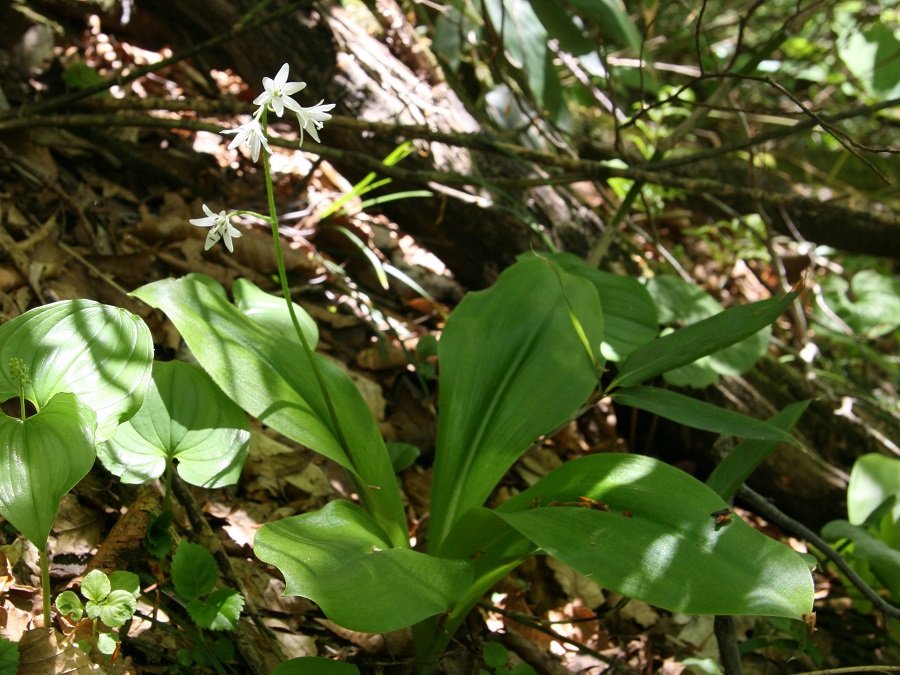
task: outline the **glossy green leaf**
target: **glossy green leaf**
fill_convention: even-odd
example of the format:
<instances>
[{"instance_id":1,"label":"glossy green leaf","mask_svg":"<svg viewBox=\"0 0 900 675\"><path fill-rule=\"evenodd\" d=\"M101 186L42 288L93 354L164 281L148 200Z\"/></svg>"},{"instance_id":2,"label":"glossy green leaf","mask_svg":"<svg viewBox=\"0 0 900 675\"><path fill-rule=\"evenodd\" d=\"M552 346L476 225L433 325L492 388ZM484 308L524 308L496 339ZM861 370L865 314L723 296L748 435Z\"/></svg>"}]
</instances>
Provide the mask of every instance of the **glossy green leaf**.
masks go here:
<instances>
[{"instance_id":1,"label":"glossy green leaf","mask_svg":"<svg viewBox=\"0 0 900 675\"><path fill-rule=\"evenodd\" d=\"M284 298L266 293L249 280L239 279L234 282L233 291L236 306L249 318L286 340L293 341L297 346L301 344L297 336ZM299 305L293 303L295 314L310 347L315 349L319 339L318 327L310 315Z\"/></svg>"},{"instance_id":2,"label":"glossy green leaf","mask_svg":"<svg viewBox=\"0 0 900 675\"><path fill-rule=\"evenodd\" d=\"M591 281L598 292L602 308L604 335L601 349L604 357L612 361L621 361L639 346L649 342L658 335L657 309L649 292L635 279L594 269L579 257L566 253L559 253L546 256L568 272Z\"/></svg>"},{"instance_id":3,"label":"glossy green leaf","mask_svg":"<svg viewBox=\"0 0 900 675\"><path fill-rule=\"evenodd\" d=\"M120 426L113 438L98 446L98 456L105 467L127 483L144 483L159 477L164 473L168 461L178 460L178 474L189 484L210 488L220 487L236 483L248 455L250 435L246 417L242 410L225 395L202 369L190 364L174 361L154 363L151 382L142 407L134 417Z\"/></svg>"},{"instance_id":4,"label":"glossy green leaf","mask_svg":"<svg viewBox=\"0 0 900 675\"><path fill-rule=\"evenodd\" d=\"M299 657L280 663L269 675L359 675L359 670L354 664L336 661L322 657Z\"/></svg>"},{"instance_id":5,"label":"glossy green leaf","mask_svg":"<svg viewBox=\"0 0 900 675\"><path fill-rule=\"evenodd\" d=\"M669 390L646 386L637 386L620 389L612 394L612 399L619 404L644 410L687 426L716 433L741 437L786 442L797 443L789 433L778 427L733 411L722 408Z\"/></svg>"},{"instance_id":6,"label":"glossy green leaf","mask_svg":"<svg viewBox=\"0 0 900 675\"><path fill-rule=\"evenodd\" d=\"M740 487L753 472L778 445L779 441L747 439L737 445L715 468L707 480L705 484L726 501L731 499ZM772 416L766 423L788 433L792 430L808 406L809 401L801 401L793 404Z\"/></svg>"},{"instance_id":7,"label":"glossy green leaf","mask_svg":"<svg viewBox=\"0 0 900 675\"><path fill-rule=\"evenodd\" d=\"M892 496L900 496L900 459L872 453L859 457L853 465L847 491L847 508L849 522L859 526L886 500ZM893 521L900 520L900 502L893 506Z\"/></svg>"},{"instance_id":8,"label":"glossy green leaf","mask_svg":"<svg viewBox=\"0 0 900 675\"><path fill-rule=\"evenodd\" d=\"M813 608L813 579L803 559L791 549L753 529L737 516L724 526L717 526L714 513L729 506L705 485L678 469L644 456L620 454L600 454L577 459L560 466L532 487L499 506L496 514L552 555L606 588L669 610L695 614L768 615L798 619ZM595 508L585 508L583 497L596 501Z\"/></svg>"},{"instance_id":9,"label":"glossy green leaf","mask_svg":"<svg viewBox=\"0 0 900 675\"><path fill-rule=\"evenodd\" d=\"M95 455L94 433L95 419L93 411L72 393L57 393L42 408L41 412L22 421L0 414L0 514L27 537L40 551L44 548L62 499L92 468Z\"/></svg>"},{"instance_id":10,"label":"glossy green leaf","mask_svg":"<svg viewBox=\"0 0 900 675\"><path fill-rule=\"evenodd\" d=\"M759 331L732 345L689 364L663 373L666 382L675 386L701 388L715 383L721 375L739 375L753 367L766 353L771 335L771 326L765 326ZM715 299L695 284L673 275L658 275L648 282L647 289L659 309L659 321L661 325L673 327L689 326L722 312L723 308Z\"/></svg>"},{"instance_id":11,"label":"glossy green leaf","mask_svg":"<svg viewBox=\"0 0 900 675\"><path fill-rule=\"evenodd\" d=\"M635 349L621 365L618 374L608 388L630 386L690 363L702 357L715 353L756 333L775 321L797 296L796 291L785 295L730 308L714 316L685 327Z\"/></svg>"},{"instance_id":12,"label":"glossy green leaf","mask_svg":"<svg viewBox=\"0 0 900 675\"><path fill-rule=\"evenodd\" d=\"M505 271L491 289L468 294L450 317L440 340L441 397L429 533L430 550L440 553L440 545L459 516L482 503L516 459L541 435L552 431L572 416L597 386L598 366L589 359L582 335L593 350L602 340L602 312L595 288L586 280L569 274L547 259L535 258L520 260Z\"/></svg>"},{"instance_id":13,"label":"glossy green leaf","mask_svg":"<svg viewBox=\"0 0 900 675\"><path fill-rule=\"evenodd\" d=\"M406 540L406 521L390 460L379 430L364 400L347 374L325 357L314 353L315 362L329 393L340 427L334 425L325 398L305 352L283 336L252 320L226 299L223 293L196 279L163 280L140 288L134 294L149 304L166 312L202 366L222 390L243 409L274 430L328 457L347 469L356 479L360 496L399 546ZM350 453L345 451L342 436Z\"/></svg>"},{"instance_id":14,"label":"glossy green leaf","mask_svg":"<svg viewBox=\"0 0 900 675\"><path fill-rule=\"evenodd\" d=\"M176 591L185 599L189 601L194 600L212 591L219 577L218 568L212 553L204 547L188 541L182 541L173 556L171 569L172 581Z\"/></svg>"},{"instance_id":15,"label":"glossy green leaf","mask_svg":"<svg viewBox=\"0 0 900 675\"><path fill-rule=\"evenodd\" d=\"M465 593L471 581L471 566L467 561L443 559L404 548L394 548L371 516L350 502L336 500L317 512L295 516L263 525L255 537L254 552L261 561L277 566L285 577L286 595L302 595L317 603L329 619L350 630L375 633L397 630L447 610Z\"/></svg>"},{"instance_id":16,"label":"glossy green leaf","mask_svg":"<svg viewBox=\"0 0 900 675\"><path fill-rule=\"evenodd\" d=\"M96 414L95 440L99 442L111 436L119 423L131 417L140 406L150 378L153 348L149 330L141 319L128 311L87 300L67 300L36 308L0 326L0 401L18 396L18 383L11 377L9 363L12 358L22 359L32 380L25 390L26 397L40 410L59 392L73 393Z\"/></svg>"}]
</instances>

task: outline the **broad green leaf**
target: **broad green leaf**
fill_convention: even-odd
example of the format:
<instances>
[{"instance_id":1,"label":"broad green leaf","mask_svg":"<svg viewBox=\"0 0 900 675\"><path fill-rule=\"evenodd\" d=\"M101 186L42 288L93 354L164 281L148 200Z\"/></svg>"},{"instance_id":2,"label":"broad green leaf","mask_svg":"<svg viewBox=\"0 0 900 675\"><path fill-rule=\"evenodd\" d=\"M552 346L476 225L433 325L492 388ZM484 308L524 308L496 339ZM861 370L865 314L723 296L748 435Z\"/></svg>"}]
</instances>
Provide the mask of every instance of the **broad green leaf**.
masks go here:
<instances>
[{"instance_id":1,"label":"broad green leaf","mask_svg":"<svg viewBox=\"0 0 900 675\"><path fill-rule=\"evenodd\" d=\"M27 537L40 551L44 548L62 499L92 468L95 455L94 429L96 420L93 411L72 393L57 393L42 408L41 412L23 421L0 414L0 514Z\"/></svg>"},{"instance_id":2,"label":"broad green leaf","mask_svg":"<svg viewBox=\"0 0 900 675\"><path fill-rule=\"evenodd\" d=\"M612 394L612 399L618 403L650 412L687 426L716 433L741 437L792 443L797 443L790 434L778 427L733 411L722 408L669 390L646 386L637 386L620 389Z\"/></svg>"},{"instance_id":3,"label":"broad green leaf","mask_svg":"<svg viewBox=\"0 0 900 675\"><path fill-rule=\"evenodd\" d=\"M714 513L729 506L709 488L682 471L646 456L601 453L573 460L557 468L532 487L499 506L497 514L554 557L596 581L601 586L666 609L695 614L766 615L800 619L802 614L811 611L814 591L812 577L803 559L796 552L753 529L736 515L726 526L717 526ZM594 501L595 508L584 508L585 498Z\"/></svg>"},{"instance_id":4,"label":"broad green leaf","mask_svg":"<svg viewBox=\"0 0 900 675\"><path fill-rule=\"evenodd\" d=\"M329 619L350 630L375 633L397 630L446 611L465 593L471 581L471 567L468 561L444 559L403 548L394 548L371 516L350 502L336 500L317 512L295 516L263 525L256 534L253 551L261 561L277 566L285 577L286 595L301 595L315 601Z\"/></svg>"},{"instance_id":5,"label":"broad green leaf","mask_svg":"<svg viewBox=\"0 0 900 675\"><path fill-rule=\"evenodd\" d=\"M0 401L18 396L18 383L10 376L9 363L11 358L21 359L27 367L31 382L25 389L26 397L40 410L60 391L74 394L96 414L96 442L103 441L113 434L117 425L132 416L140 406L150 378L153 348L150 332L142 320L128 311L87 300L67 300L36 308L0 326Z\"/></svg>"},{"instance_id":6,"label":"broad green leaf","mask_svg":"<svg viewBox=\"0 0 900 675\"><path fill-rule=\"evenodd\" d=\"M753 472L778 445L779 441L768 441L748 439L738 444L715 468L707 480L706 485L726 501L731 499L739 488ZM772 416L766 423L788 433L792 430L807 407L810 401L801 401L793 404Z\"/></svg>"},{"instance_id":7,"label":"broad green leaf","mask_svg":"<svg viewBox=\"0 0 900 675\"><path fill-rule=\"evenodd\" d=\"M353 664L333 660L322 657L299 657L280 663L269 675L359 675L359 669Z\"/></svg>"},{"instance_id":8,"label":"broad green leaf","mask_svg":"<svg viewBox=\"0 0 900 675\"><path fill-rule=\"evenodd\" d=\"M714 316L676 331L635 349L622 364L616 377L607 389L630 386L692 362L702 357L715 353L756 333L775 321L797 296L797 291L785 295L730 308Z\"/></svg>"},{"instance_id":9,"label":"broad green leaf","mask_svg":"<svg viewBox=\"0 0 900 675\"><path fill-rule=\"evenodd\" d=\"M300 342L289 314L284 298L266 293L252 282L245 279L239 279L234 282L233 291L236 306L249 318L286 339L294 342L299 346ZM315 350L319 337L317 325L310 315L301 307L293 302L294 312L310 347Z\"/></svg>"},{"instance_id":10,"label":"broad green leaf","mask_svg":"<svg viewBox=\"0 0 900 675\"><path fill-rule=\"evenodd\" d=\"M215 488L236 483L248 455L250 435L247 420L242 410L225 395L202 369L190 364L173 361L154 363L151 383L142 407L134 417L120 426L113 438L98 446L98 456L105 467L127 483L144 483L157 478L163 474L169 461L178 460L178 474L188 483L208 488Z\"/></svg>"},{"instance_id":11,"label":"broad green leaf","mask_svg":"<svg viewBox=\"0 0 900 675\"><path fill-rule=\"evenodd\" d=\"M675 386L701 388L715 383L721 375L739 375L750 369L765 355L771 335L771 326L765 326L759 331L739 342L684 366L663 373L665 380ZM679 327L688 326L713 316L723 311L722 306L711 296L694 284L672 275L658 275L649 281L647 288L660 312L659 321L664 326Z\"/></svg>"},{"instance_id":12,"label":"broad green leaf","mask_svg":"<svg viewBox=\"0 0 900 675\"><path fill-rule=\"evenodd\" d=\"M103 602L99 616L100 620L107 626L113 628L119 627L125 624L134 614L137 608L137 600L133 594L124 590L113 590Z\"/></svg>"},{"instance_id":13,"label":"broad green leaf","mask_svg":"<svg viewBox=\"0 0 900 675\"><path fill-rule=\"evenodd\" d=\"M837 520L829 523L824 526L821 532L823 538L828 541L835 542L846 539L853 542L852 558L866 561L869 565L870 570L891 594L894 599L900 598L900 552L874 536L863 528L843 520Z\"/></svg>"},{"instance_id":14,"label":"broad green leaf","mask_svg":"<svg viewBox=\"0 0 900 675\"><path fill-rule=\"evenodd\" d=\"M236 629L245 600L241 593L233 589L220 589L215 591L204 600L195 600L189 603L186 607L191 618L198 626L211 630L232 630Z\"/></svg>"},{"instance_id":15,"label":"broad green leaf","mask_svg":"<svg viewBox=\"0 0 900 675\"><path fill-rule=\"evenodd\" d=\"M182 541L173 555L171 569L172 581L176 591L185 599L189 601L194 600L212 591L219 577L218 567L211 552L202 546L188 541Z\"/></svg>"},{"instance_id":16,"label":"broad green leaf","mask_svg":"<svg viewBox=\"0 0 900 675\"><path fill-rule=\"evenodd\" d=\"M862 525L873 511L892 496L900 496L900 459L871 453L858 457L852 469L847 490L847 502L848 520L855 525ZM900 520L900 502L893 506L893 521Z\"/></svg>"},{"instance_id":17,"label":"broad green leaf","mask_svg":"<svg viewBox=\"0 0 900 675\"><path fill-rule=\"evenodd\" d=\"M83 579L81 591L85 598L96 603L101 603L109 594L111 590L111 583L107 575L102 570L96 569L89 572Z\"/></svg>"},{"instance_id":18,"label":"broad green leaf","mask_svg":"<svg viewBox=\"0 0 900 675\"><path fill-rule=\"evenodd\" d=\"M546 256L571 274L580 276L592 282L598 293L602 307L604 335L601 350L604 357L612 361L621 361L639 346L649 342L658 335L657 310L653 300L645 287L635 279L598 270L573 254L559 253Z\"/></svg>"},{"instance_id":19,"label":"broad green leaf","mask_svg":"<svg viewBox=\"0 0 900 675\"><path fill-rule=\"evenodd\" d=\"M519 261L502 273L492 289L468 294L449 318L439 344L439 361L441 372L441 397L429 533L430 550L440 553L440 546L458 517L470 509L481 505L512 464L539 437L565 423L587 399L598 383L598 365L589 359L583 337L595 352L602 339L602 311L594 286L584 279L570 275L547 259L533 258Z\"/></svg>"},{"instance_id":20,"label":"broad green leaf","mask_svg":"<svg viewBox=\"0 0 900 675\"><path fill-rule=\"evenodd\" d=\"M222 390L243 409L274 430L328 457L347 469L356 480L361 498L398 545L406 541L406 521L390 460L379 430L365 402L350 378L339 367L320 355L314 354L315 363L329 393L340 427L335 427L325 398L305 352L283 337L249 318L217 291L197 279L161 280L138 289L134 295L167 313L202 366Z\"/></svg>"}]
</instances>

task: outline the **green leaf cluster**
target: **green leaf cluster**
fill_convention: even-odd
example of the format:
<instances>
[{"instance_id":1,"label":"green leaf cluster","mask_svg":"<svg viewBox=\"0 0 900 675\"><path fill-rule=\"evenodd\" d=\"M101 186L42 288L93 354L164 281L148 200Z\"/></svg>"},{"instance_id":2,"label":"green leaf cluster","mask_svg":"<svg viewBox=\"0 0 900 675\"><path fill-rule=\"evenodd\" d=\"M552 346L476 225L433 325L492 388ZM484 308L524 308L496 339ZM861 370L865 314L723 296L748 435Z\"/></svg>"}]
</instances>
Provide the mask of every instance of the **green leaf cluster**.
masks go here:
<instances>
[{"instance_id":1,"label":"green leaf cluster","mask_svg":"<svg viewBox=\"0 0 900 675\"><path fill-rule=\"evenodd\" d=\"M176 591L186 603L186 608L191 618L199 627L211 630L235 630L245 602L241 593L233 589L215 589L219 576L218 568L212 554L205 548L192 542L184 541L179 544L172 559L171 570L172 581Z\"/></svg>"},{"instance_id":2,"label":"green leaf cluster","mask_svg":"<svg viewBox=\"0 0 900 675\"><path fill-rule=\"evenodd\" d=\"M359 488L362 505L336 500L322 509L263 525L253 545L258 557L282 570L289 594L301 594L315 601L332 621L356 631L383 632L413 625L419 659L433 665L470 609L497 580L536 552L545 551L608 588L666 608L691 613L760 614L798 619L812 607L812 578L800 556L737 519L720 528L712 515L727 507L724 497L780 442L791 442L789 430L800 411L764 423L641 383L748 339L773 321L793 299L793 295L729 309L657 339L654 305L644 288L596 271L574 257L530 255L505 270L492 288L467 295L448 319L438 345L441 393L427 552L410 549L391 458L368 411L346 374L322 356L287 350L286 344L228 301L223 291L195 277L155 282L135 294L168 314L215 383L244 409L278 431L342 464ZM524 492L491 510L484 505L514 461L605 394L621 405L635 406L697 427L753 439L759 446L743 446L713 490L683 472L648 457L618 454L585 456L562 465ZM607 357L618 359L617 373L606 387L600 385ZM747 550L758 551L754 565L747 565Z\"/></svg>"},{"instance_id":3,"label":"green leaf cluster","mask_svg":"<svg viewBox=\"0 0 900 675\"><path fill-rule=\"evenodd\" d=\"M81 599L72 591L63 591L57 598L55 603L58 611L77 622L84 617L92 621L99 621L108 628L119 628L131 619L137 609L137 599L140 594L140 586L138 576L126 571L116 571L109 575L100 570L94 569L83 578L81 591L86 601L83 605ZM110 655L114 653L120 640L117 634L110 632L95 632L96 647L103 654Z\"/></svg>"}]
</instances>

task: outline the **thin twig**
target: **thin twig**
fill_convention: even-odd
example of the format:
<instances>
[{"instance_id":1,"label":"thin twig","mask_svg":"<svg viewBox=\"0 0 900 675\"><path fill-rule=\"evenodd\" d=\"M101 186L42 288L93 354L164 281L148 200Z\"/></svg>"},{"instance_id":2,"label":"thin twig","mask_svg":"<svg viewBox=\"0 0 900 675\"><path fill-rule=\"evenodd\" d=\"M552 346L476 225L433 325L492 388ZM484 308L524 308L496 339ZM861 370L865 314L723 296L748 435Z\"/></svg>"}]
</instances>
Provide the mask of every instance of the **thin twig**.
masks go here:
<instances>
[{"instance_id":1,"label":"thin twig","mask_svg":"<svg viewBox=\"0 0 900 675\"><path fill-rule=\"evenodd\" d=\"M818 535L801 523L791 518L782 512L765 498L745 485L738 489L738 496L745 501L762 516L782 529L808 541L830 559L847 578L875 607L888 616L895 618L900 618L900 608L889 603L873 589L855 572L841 555Z\"/></svg>"}]
</instances>

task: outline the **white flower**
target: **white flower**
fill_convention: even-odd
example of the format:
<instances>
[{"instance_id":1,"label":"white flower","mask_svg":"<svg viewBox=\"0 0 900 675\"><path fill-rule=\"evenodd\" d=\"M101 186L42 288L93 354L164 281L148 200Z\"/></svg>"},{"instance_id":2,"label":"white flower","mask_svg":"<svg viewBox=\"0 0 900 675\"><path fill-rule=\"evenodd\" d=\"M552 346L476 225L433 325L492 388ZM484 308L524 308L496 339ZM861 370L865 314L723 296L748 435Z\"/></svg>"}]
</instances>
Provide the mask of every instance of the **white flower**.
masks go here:
<instances>
[{"instance_id":1,"label":"white flower","mask_svg":"<svg viewBox=\"0 0 900 675\"><path fill-rule=\"evenodd\" d=\"M266 152L272 153L258 118L255 117L250 121L240 126L236 129L223 131L222 134L237 134L227 149L234 149L245 143L251 148L251 155L254 162L258 161L261 146L265 148Z\"/></svg>"},{"instance_id":2,"label":"white flower","mask_svg":"<svg viewBox=\"0 0 900 675\"><path fill-rule=\"evenodd\" d=\"M274 79L264 77L262 81L265 92L254 99L253 104L265 107L275 112L278 117L282 116L285 108L297 113L301 111L301 106L289 96L302 90L307 85L303 82L287 82L289 66L286 62L281 68Z\"/></svg>"},{"instance_id":3,"label":"white flower","mask_svg":"<svg viewBox=\"0 0 900 675\"><path fill-rule=\"evenodd\" d=\"M205 203L201 206L207 217L192 219L189 221L192 225L203 227L210 227L211 229L207 237L204 250L208 250L223 237L227 250L233 253L233 244L232 239L241 237L242 235L238 230L231 225L229 217L224 210L216 214L209 209Z\"/></svg>"},{"instance_id":4,"label":"white flower","mask_svg":"<svg viewBox=\"0 0 900 675\"><path fill-rule=\"evenodd\" d=\"M324 99L314 106L297 111L298 121L301 127L301 132L305 131L309 133L317 143L320 142L318 135L318 130L323 128L323 123L333 116L327 112L334 108L336 104L324 104ZM302 134L301 136L301 145L302 143Z\"/></svg>"}]
</instances>

